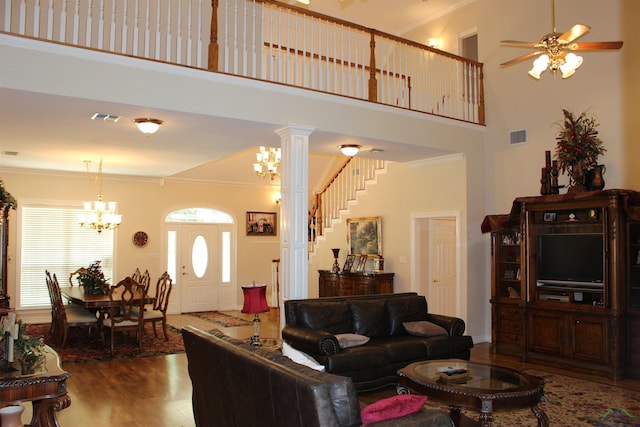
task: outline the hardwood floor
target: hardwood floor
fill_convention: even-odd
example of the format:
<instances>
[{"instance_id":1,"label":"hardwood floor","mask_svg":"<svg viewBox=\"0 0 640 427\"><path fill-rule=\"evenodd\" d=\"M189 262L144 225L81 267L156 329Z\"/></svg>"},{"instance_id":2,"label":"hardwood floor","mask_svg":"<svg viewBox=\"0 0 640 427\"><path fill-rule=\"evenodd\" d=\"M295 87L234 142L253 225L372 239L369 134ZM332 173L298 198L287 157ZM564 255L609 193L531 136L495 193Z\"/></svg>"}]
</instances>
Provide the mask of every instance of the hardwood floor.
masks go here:
<instances>
[{"instance_id":1,"label":"hardwood floor","mask_svg":"<svg viewBox=\"0 0 640 427\"><path fill-rule=\"evenodd\" d=\"M187 369L187 362L185 353L165 356L159 356L72 365L64 367L72 376L67 383L72 402L70 407L58 413L58 419L62 427L113 427L190 427L195 426L191 408L191 385ZM472 361L489 362L521 370L532 368L619 386L640 391L640 380L624 380L615 382L583 373L576 373L559 370L551 366L544 366L522 363L515 358L492 355L488 343L475 344L472 353ZM261 315L261 337L277 338L279 313L278 309L274 309ZM188 324L208 329L216 326L203 320L184 315L172 315L169 320L170 324L178 328ZM238 338L247 338L253 334L253 326L218 328L229 335ZM31 420L31 407L27 403L23 421ZM234 311L229 314L251 320L253 316Z\"/></svg>"}]
</instances>

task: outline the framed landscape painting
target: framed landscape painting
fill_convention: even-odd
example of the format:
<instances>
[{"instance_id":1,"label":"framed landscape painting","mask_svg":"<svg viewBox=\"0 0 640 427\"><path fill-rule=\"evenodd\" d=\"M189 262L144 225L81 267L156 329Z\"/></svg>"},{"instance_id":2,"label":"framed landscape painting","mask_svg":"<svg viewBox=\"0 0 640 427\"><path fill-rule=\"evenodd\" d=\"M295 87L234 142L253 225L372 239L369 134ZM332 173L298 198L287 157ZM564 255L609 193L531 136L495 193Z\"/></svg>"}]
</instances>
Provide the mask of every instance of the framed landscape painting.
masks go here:
<instances>
[{"instance_id":1,"label":"framed landscape painting","mask_svg":"<svg viewBox=\"0 0 640 427\"><path fill-rule=\"evenodd\" d=\"M246 217L246 228L248 236L277 236L277 231L276 227L277 215L275 212L247 212Z\"/></svg>"},{"instance_id":2,"label":"framed landscape painting","mask_svg":"<svg viewBox=\"0 0 640 427\"><path fill-rule=\"evenodd\" d=\"M349 255L367 255L370 259L378 255L382 255L381 228L381 217L366 217L362 218L347 218Z\"/></svg>"}]
</instances>

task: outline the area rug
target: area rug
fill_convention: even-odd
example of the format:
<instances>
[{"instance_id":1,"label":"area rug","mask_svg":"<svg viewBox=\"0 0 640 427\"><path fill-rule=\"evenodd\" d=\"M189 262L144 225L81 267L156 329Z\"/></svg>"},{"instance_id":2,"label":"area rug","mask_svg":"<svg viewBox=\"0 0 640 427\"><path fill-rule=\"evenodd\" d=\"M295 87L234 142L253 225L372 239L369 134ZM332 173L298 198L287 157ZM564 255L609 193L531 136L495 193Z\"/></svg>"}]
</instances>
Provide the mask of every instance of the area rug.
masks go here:
<instances>
[{"instance_id":1,"label":"area rug","mask_svg":"<svg viewBox=\"0 0 640 427\"><path fill-rule=\"evenodd\" d=\"M628 390L623 388L608 385L530 369L525 372L545 379L545 402L538 405L549 417L551 427L568 427L591 426L599 427L618 426L640 426L640 392ZM530 408L515 410L501 410L494 413L493 427L532 426L537 426L537 420ZM463 409L463 415L477 420L479 412ZM434 401L427 401L427 405L441 407L441 403Z\"/></svg>"},{"instance_id":2,"label":"area rug","mask_svg":"<svg viewBox=\"0 0 640 427\"><path fill-rule=\"evenodd\" d=\"M248 326L252 324L252 322L236 317L223 313L216 311L208 311L204 312L184 313L184 314L201 319L205 320L209 322L223 327L227 327Z\"/></svg>"},{"instance_id":3,"label":"area rug","mask_svg":"<svg viewBox=\"0 0 640 427\"><path fill-rule=\"evenodd\" d=\"M29 324L27 329L29 334L36 337L40 336L45 338L45 343L54 349L60 357L63 366L73 364L119 359L171 354L184 352L184 346L180 330L168 325L169 340L165 341L161 326L157 326L158 338L154 334L152 324L146 324L143 340L142 352L140 352L134 335L129 336L123 332L116 332L115 343L115 351L113 357L110 352L108 332L105 337L106 343L102 341L94 329L90 336L87 328L70 327L66 344L63 348L49 341L47 335L50 324Z\"/></svg>"}]
</instances>

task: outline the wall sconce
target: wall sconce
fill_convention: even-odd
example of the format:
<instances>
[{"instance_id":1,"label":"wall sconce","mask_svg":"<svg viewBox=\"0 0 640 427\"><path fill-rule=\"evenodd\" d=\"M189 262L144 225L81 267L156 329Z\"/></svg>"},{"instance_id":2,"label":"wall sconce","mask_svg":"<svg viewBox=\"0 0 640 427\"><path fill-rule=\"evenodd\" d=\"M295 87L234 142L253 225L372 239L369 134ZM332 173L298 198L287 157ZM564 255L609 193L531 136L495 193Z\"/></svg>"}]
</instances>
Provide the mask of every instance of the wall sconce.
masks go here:
<instances>
[{"instance_id":1,"label":"wall sconce","mask_svg":"<svg viewBox=\"0 0 640 427\"><path fill-rule=\"evenodd\" d=\"M338 146L340 149L343 155L352 157L358 154L359 151L361 147L360 145L351 144L347 144L345 145L340 145Z\"/></svg>"},{"instance_id":2,"label":"wall sconce","mask_svg":"<svg viewBox=\"0 0 640 427\"><path fill-rule=\"evenodd\" d=\"M274 200L277 205L279 205L281 202L282 197L280 192L279 192L274 195Z\"/></svg>"},{"instance_id":3,"label":"wall sconce","mask_svg":"<svg viewBox=\"0 0 640 427\"><path fill-rule=\"evenodd\" d=\"M433 48L438 49L440 48L440 43L438 39L436 38L429 38L428 41L428 46Z\"/></svg>"},{"instance_id":4,"label":"wall sconce","mask_svg":"<svg viewBox=\"0 0 640 427\"><path fill-rule=\"evenodd\" d=\"M152 118L138 118L134 120L134 121L140 131L148 136L156 132L163 123L163 121L158 119Z\"/></svg>"}]
</instances>

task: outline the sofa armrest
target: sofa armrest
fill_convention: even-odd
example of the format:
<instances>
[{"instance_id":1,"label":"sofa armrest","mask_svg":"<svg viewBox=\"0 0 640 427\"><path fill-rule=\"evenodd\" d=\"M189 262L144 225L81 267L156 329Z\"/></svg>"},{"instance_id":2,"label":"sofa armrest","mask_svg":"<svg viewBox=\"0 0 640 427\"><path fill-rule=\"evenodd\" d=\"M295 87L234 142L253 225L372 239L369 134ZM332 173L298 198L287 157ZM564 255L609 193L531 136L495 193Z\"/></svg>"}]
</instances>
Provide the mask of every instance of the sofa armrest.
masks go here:
<instances>
[{"instance_id":1,"label":"sofa armrest","mask_svg":"<svg viewBox=\"0 0 640 427\"><path fill-rule=\"evenodd\" d=\"M331 355L339 352L339 346L337 338L332 334L328 332L294 325L286 325L282 331L282 336L283 340L295 348L310 354L321 355Z\"/></svg>"},{"instance_id":2,"label":"sofa armrest","mask_svg":"<svg viewBox=\"0 0 640 427\"><path fill-rule=\"evenodd\" d=\"M427 320L444 328L450 336L462 336L464 333L466 327L465 323L462 319L455 317L450 316L427 313Z\"/></svg>"}]
</instances>

